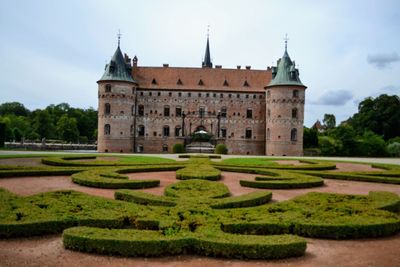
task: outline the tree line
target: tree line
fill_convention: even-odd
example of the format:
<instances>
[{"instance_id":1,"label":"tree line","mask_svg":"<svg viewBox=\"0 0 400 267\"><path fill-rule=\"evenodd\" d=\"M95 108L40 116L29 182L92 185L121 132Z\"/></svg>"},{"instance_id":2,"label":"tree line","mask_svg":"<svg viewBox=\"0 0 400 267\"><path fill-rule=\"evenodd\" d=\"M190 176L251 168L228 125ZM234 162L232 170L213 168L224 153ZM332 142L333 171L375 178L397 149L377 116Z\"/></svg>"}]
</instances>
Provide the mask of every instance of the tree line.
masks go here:
<instances>
[{"instance_id":1,"label":"tree line","mask_svg":"<svg viewBox=\"0 0 400 267\"><path fill-rule=\"evenodd\" d=\"M50 105L43 109L38 109L31 111L22 104L18 102L8 102L0 105L0 140L9 141L14 141L19 142L23 140L40 141L44 138L47 140L56 140L64 142L78 143L94 143L97 139L97 111L92 108L84 109L71 107L68 103L63 103L56 105Z\"/></svg>"},{"instance_id":2,"label":"tree line","mask_svg":"<svg viewBox=\"0 0 400 267\"><path fill-rule=\"evenodd\" d=\"M336 120L334 114L325 114L322 125L317 123L311 128L304 128L304 145L305 151L312 152L326 156L362 156L371 157L400 156L400 101L399 96L383 94L375 98L369 97L360 102L358 108L358 112L348 119L336 126Z\"/></svg>"}]
</instances>

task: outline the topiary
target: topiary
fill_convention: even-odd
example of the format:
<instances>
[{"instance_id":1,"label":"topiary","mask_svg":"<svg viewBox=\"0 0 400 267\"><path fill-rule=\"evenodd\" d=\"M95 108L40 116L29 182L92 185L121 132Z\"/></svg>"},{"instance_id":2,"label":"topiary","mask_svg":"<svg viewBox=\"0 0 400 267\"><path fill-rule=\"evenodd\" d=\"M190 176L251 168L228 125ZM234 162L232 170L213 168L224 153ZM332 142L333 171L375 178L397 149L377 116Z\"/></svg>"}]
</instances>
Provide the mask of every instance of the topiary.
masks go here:
<instances>
[{"instance_id":1,"label":"topiary","mask_svg":"<svg viewBox=\"0 0 400 267\"><path fill-rule=\"evenodd\" d=\"M215 149L215 154L227 154L228 152L228 150L225 144L218 144Z\"/></svg>"},{"instance_id":2,"label":"topiary","mask_svg":"<svg viewBox=\"0 0 400 267\"><path fill-rule=\"evenodd\" d=\"M183 153L185 152L184 145L179 143L178 144L174 144L173 147L172 152L175 153Z\"/></svg>"}]
</instances>

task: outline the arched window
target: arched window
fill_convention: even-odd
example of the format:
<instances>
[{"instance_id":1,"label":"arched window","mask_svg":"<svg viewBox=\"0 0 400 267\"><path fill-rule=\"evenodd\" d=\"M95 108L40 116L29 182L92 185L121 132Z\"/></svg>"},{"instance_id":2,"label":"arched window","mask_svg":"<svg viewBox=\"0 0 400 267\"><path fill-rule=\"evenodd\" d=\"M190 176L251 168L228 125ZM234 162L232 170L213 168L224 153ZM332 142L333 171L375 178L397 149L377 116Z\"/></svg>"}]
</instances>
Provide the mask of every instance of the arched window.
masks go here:
<instances>
[{"instance_id":1,"label":"arched window","mask_svg":"<svg viewBox=\"0 0 400 267\"><path fill-rule=\"evenodd\" d=\"M293 108L292 111L292 117L293 119L297 119L298 116L298 112L297 108Z\"/></svg>"},{"instance_id":2,"label":"arched window","mask_svg":"<svg viewBox=\"0 0 400 267\"><path fill-rule=\"evenodd\" d=\"M111 132L111 128L110 124L105 124L104 129L104 135L110 135Z\"/></svg>"},{"instance_id":3,"label":"arched window","mask_svg":"<svg viewBox=\"0 0 400 267\"><path fill-rule=\"evenodd\" d=\"M297 141L297 129L293 128L291 131L291 141Z\"/></svg>"},{"instance_id":4,"label":"arched window","mask_svg":"<svg viewBox=\"0 0 400 267\"><path fill-rule=\"evenodd\" d=\"M224 127L222 127L221 130L221 136L222 138L226 138L227 134L227 129Z\"/></svg>"},{"instance_id":5,"label":"arched window","mask_svg":"<svg viewBox=\"0 0 400 267\"><path fill-rule=\"evenodd\" d=\"M163 144L162 149L163 152L168 152L168 145L167 144Z\"/></svg>"},{"instance_id":6,"label":"arched window","mask_svg":"<svg viewBox=\"0 0 400 267\"><path fill-rule=\"evenodd\" d=\"M143 105L139 105L138 108L138 116L144 116L144 106Z\"/></svg>"},{"instance_id":7,"label":"arched window","mask_svg":"<svg viewBox=\"0 0 400 267\"><path fill-rule=\"evenodd\" d=\"M170 129L169 126L164 126L163 129L163 136L165 137L169 137L170 133Z\"/></svg>"},{"instance_id":8,"label":"arched window","mask_svg":"<svg viewBox=\"0 0 400 267\"><path fill-rule=\"evenodd\" d=\"M139 125L138 128L138 136L144 136L145 134L145 129L144 125Z\"/></svg>"},{"instance_id":9,"label":"arched window","mask_svg":"<svg viewBox=\"0 0 400 267\"><path fill-rule=\"evenodd\" d=\"M175 129L175 136L177 137L181 136L181 126L176 126Z\"/></svg>"},{"instance_id":10,"label":"arched window","mask_svg":"<svg viewBox=\"0 0 400 267\"><path fill-rule=\"evenodd\" d=\"M105 115L109 115L111 112L111 105L109 103L105 103L104 108L105 112L104 110Z\"/></svg>"},{"instance_id":11,"label":"arched window","mask_svg":"<svg viewBox=\"0 0 400 267\"><path fill-rule=\"evenodd\" d=\"M271 128L267 128L266 139L269 140L270 140L270 134L271 136L270 129Z\"/></svg>"}]
</instances>

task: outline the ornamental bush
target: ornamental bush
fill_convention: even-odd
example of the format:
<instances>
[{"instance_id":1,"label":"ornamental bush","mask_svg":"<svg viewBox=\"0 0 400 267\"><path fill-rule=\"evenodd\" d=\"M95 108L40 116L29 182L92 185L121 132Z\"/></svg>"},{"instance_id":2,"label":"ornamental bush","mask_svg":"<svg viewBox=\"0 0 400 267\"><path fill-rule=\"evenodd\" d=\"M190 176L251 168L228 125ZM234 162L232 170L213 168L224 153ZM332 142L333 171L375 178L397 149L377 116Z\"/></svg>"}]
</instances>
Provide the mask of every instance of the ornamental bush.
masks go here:
<instances>
[{"instance_id":1,"label":"ornamental bush","mask_svg":"<svg viewBox=\"0 0 400 267\"><path fill-rule=\"evenodd\" d=\"M215 154L228 154L228 150L225 144L218 144L215 149Z\"/></svg>"},{"instance_id":2,"label":"ornamental bush","mask_svg":"<svg viewBox=\"0 0 400 267\"><path fill-rule=\"evenodd\" d=\"M185 152L184 145L179 143L178 144L174 144L173 147L172 152L175 153L183 153Z\"/></svg>"}]
</instances>

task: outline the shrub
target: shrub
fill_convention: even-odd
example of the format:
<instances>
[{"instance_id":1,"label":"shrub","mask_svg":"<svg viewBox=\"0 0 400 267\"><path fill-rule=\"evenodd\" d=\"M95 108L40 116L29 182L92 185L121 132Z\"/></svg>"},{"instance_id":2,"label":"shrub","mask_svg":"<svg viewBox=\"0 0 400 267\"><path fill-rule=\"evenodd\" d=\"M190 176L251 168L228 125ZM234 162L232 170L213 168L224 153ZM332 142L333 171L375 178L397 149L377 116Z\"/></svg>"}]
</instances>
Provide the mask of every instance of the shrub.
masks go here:
<instances>
[{"instance_id":1,"label":"shrub","mask_svg":"<svg viewBox=\"0 0 400 267\"><path fill-rule=\"evenodd\" d=\"M166 197L164 196L159 196L138 191L126 190L119 190L115 192L115 199L122 200L126 201L144 205L163 206L176 206L175 199Z\"/></svg>"},{"instance_id":2,"label":"shrub","mask_svg":"<svg viewBox=\"0 0 400 267\"><path fill-rule=\"evenodd\" d=\"M184 145L179 143L178 144L174 144L173 147L172 152L175 153L183 153L185 152Z\"/></svg>"},{"instance_id":3,"label":"shrub","mask_svg":"<svg viewBox=\"0 0 400 267\"><path fill-rule=\"evenodd\" d=\"M2 122L0 122L0 147L4 147L5 140L6 134L6 124Z\"/></svg>"},{"instance_id":4,"label":"shrub","mask_svg":"<svg viewBox=\"0 0 400 267\"><path fill-rule=\"evenodd\" d=\"M218 144L215 149L215 154L228 154L228 150L225 144Z\"/></svg>"},{"instance_id":5,"label":"shrub","mask_svg":"<svg viewBox=\"0 0 400 267\"><path fill-rule=\"evenodd\" d=\"M248 207L261 205L266 203L270 201L272 197L272 193L270 192L258 191L259 192L254 192L247 194L241 196L218 199L216 203L211 205L212 208L217 209L235 208Z\"/></svg>"},{"instance_id":6,"label":"shrub","mask_svg":"<svg viewBox=\"0 0 400 267\"><path fill-rule=\"evenodd\" d=\"M400 142L396 142L392 143L387 146L387 150L390 155L394 157L400 157Z\"/></svg>"},{"instance_id":7,"label":"shrub","mask_svg":"<svg viewBox=\"0 0 400 267\"><path fill-rule=\"evenodd\" d=\"M230 195L229 189L224 184L210 181L193 179L194 180L188 180L179 182L175 184L172 184L166 187L164 192L166 196L180 198L191 198L200 196L206 198L220 198L225 197Z\"/></svg>"}]
</instances>

